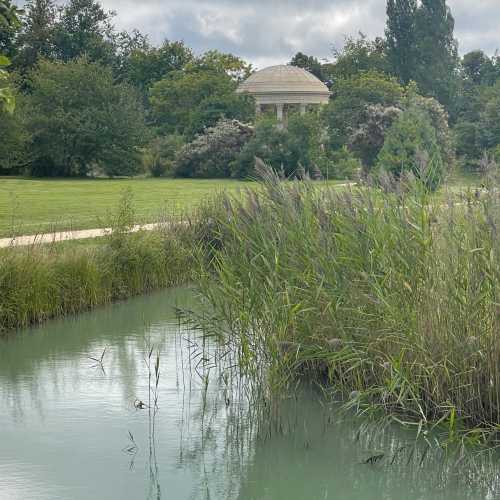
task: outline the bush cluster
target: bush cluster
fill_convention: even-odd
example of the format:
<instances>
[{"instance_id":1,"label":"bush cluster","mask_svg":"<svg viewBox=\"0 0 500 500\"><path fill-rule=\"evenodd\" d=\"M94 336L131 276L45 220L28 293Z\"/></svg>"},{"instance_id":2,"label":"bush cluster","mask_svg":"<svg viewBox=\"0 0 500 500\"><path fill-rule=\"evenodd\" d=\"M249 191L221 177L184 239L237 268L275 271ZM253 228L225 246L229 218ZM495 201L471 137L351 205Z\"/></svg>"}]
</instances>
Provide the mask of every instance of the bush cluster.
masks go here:
<instances>
[{"instance_id":1,"label":"bush cluster","mask_svg":"<svg viewBox=\"0 0 500 500\"><path fill-rule=\"evenodd\" d=\"M224 324L223 341L237 352L248 375L280 392L295 385L297 376L307 374L325 388L332 386L336 393L343 394L347 405L361 412L384 416L429 430L442 429L449 440L498 443L499 399L498 299L500 278L500 206L496 189L469 197L466 208L445 206L429 194L421 182L393 183L395 190L384 193L372 189L358 188L342 192L308 183L282 183L270 173L266 184L247 198L221 199L212 210L205 209L212 237L204 237L212 257L206 267L207 279L201 282L202 293L214 308L213 322Z\"/></svg>"}]
</instances>

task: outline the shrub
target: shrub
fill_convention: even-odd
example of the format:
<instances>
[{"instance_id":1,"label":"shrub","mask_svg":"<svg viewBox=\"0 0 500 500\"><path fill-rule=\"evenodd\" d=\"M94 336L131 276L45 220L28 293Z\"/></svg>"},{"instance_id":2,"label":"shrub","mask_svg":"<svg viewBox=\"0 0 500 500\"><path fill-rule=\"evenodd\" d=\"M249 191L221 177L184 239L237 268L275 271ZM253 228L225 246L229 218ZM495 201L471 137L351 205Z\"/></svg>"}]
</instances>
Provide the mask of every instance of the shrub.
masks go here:
<instances>
[{"instance_id":1,"label":"shrub","mask_svg":"<svg viewBox=\"0 0 500 500\"><path fill-rule=\"evenodd\" d=\"M149 144L144 153L143 159L145 170L150 173L153 177L162 177L173 176L174 172L174 162L177 154L184 144L183 138L178 135L169 135L167 136L160 136L153 139Z\"/></svg>"},{"instance_id":2,"label":"shrub","mask_svg":"<svg viewBox=\"0 0 500 500\"><path fill-rule=\"evenodd\" d=\"M445 165L443 159L443 154L438 143L436 131L432 125L426 113L421 110L413 108L403 112L388 131L383 147L378 155L377 164L377 170L389 172L397 178L401 177L404 172L410 172L425 182L430 189L436 189L443 180L445 173Z\"/></svg>"},{"instance_id":3,"label":"shrub","mask_svg":"<svg viewBox=\"0 0 500 500\"><path fill-rule=\"evenodd\" d=\"M395 106L383 106L379 104L366 107L365 120L349 137L349 149L361 160L366 171L369 171L371 167L375 164L378 154L384 145L385 137L387 131L403 110Z\"/></svg>"},{"instance_id":4,"label":"shrub","mask_svg":"<svg viewBox=\"0 0 500 500\"><path fill-rule=\"evenodd\" d=\"M362 165L359 159L354 156L352 152L350 152L346 146L342 147L342 148L328 152L328 161L326 165L326 177L329 178L346 180L347 179L354 179L358 177L362 169Z\"/></svg>"},{"instance_id":5,"label":"shrub","mask_svg":"<svg viewBox=\"0 0 500 500\"><path fill-rule=\"evenodd\" d=\"M178 153L174 168L176 176L183 177L221 178L228 177L241 177L240 173L234 167L234 163L244 145L254 135L254 129L235 120L222 119L218 122L216 126L206 129L204 133L199 135L191 142L185 145Z\"/></svg>"},{"instance_id":6,"label":"shrub","mask_svg":"<svg viewBox=\"0 0 500 500\"><path fill-rule=\"evenodd\" d=\"M452 167L455 161L455 152L448 121L448 114L445 108L434 98L421 96L410 90L409 96L405 104L405 108L410 109L414 108L425 112L436 132L436 139L444 161L448 170Z\"/></svg>"},{"instance_id":7,"label":"shrub","mask_svg":"<svg viewBox=\"0 0 500 500\"><path fill-rule=\"evenodd\" d=\"M296 176L299 171L303 169L312 177L318 177L314 173L319 169L324 176L334 171L329 164L328 156L323 147L326 138L319 114L315 112L310 112L303 115L296 113L290 113L288 120L287 127L283 129L278 128L275 118L264 118L258 121L255 128L255 135L243 147L235 162L235 168L240 177L254 175L253 169L255 156L260 158L277 171L281 171L283 176L290 177Z\"/></svg>"},{"instance_id":8,"label":"shrub","mask_svg":"<svg viewBox=\"0 0 500 500\"><path fill-rule=\"evenodd\" d=\"M346 78L342 78L337 81L332 89L333 94L330 103L322 110L323 117L328 128L329 143L332 148L336 149L347 144L350 136L362 124L366 122L366 111L369 105L397 106L400 102L404 95L404 90L395 79L389 77L385 74L373 71L368 71Z\"/></svg>"}]
</instances>

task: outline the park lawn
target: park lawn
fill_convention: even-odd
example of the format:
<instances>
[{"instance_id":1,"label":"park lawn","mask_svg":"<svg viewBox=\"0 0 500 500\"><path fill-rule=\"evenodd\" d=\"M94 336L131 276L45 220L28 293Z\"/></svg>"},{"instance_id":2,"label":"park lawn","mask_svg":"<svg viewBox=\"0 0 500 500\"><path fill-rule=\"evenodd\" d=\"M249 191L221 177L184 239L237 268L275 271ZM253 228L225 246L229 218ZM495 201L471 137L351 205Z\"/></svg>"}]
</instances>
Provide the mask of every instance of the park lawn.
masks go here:
<instances>
[{"instance_id":1,"label":"park lawn","mask_svg":"<svg viewBox=\"0 0 500 500\"><path fill-rule=\"evenodd\" d=\"M133 196L133 204L139 223L157 220L162 214L179 215L190 211L206 197L214 195L218 192L234 192L249 187L254 187L256 183L232 180L164 179L143 178L127 179L36 179L0 177L0 236L6 236L68 230L99 228L107 226L109 214L115 210L123 193L130 189Z\"/></svg>"},{"instance_id":2,"label":"park lawn","mask_svg":"<svg viewBox=\"0 0 500 500\"><path fill-rule=\"evenodd\" d=\"M33 234L56 231L99 228L109 226L109 214L115 210L123 193L130 189L133 196L133 203L138 223L153 222L163 215L179 215L188 213L203 200L220 192L230 192L234 193L247 188L256 188L257 184L253 182L222 179L163 179L145 178L123 179L38 179L7 177L0 177L0 237L5 237L23 234ZM476 183L476 179L465 179L459 174L449 181L441 196L448 190L456 192ZM346 181L327 181L331 185Z\"/></svg>"}]
</instances>

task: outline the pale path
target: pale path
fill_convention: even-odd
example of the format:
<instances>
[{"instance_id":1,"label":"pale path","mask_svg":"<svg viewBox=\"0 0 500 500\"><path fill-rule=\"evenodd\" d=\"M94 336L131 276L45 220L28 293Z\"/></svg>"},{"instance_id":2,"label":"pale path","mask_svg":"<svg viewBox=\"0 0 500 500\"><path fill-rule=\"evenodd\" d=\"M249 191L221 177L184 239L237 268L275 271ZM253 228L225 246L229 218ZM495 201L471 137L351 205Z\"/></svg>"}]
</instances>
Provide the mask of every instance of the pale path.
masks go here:
<instances>
[{"instance_id":1,"label":"pale path","mask_svg":"<svg viewBox=\"0 0 500 500\"><path fill-rule=\"evenodd\" d=\"M44 233L35 235L25 235L12 238L0 238L0 248L27 246L38 244L44 244L55 243L73 240L89 239L102 237L108 235L112 232L112 228L99 228L101 229L80 230L48 233ZM136 232L140 230L150 231L165 225L153 223L154 224L137 225L132 228L130 232Z\"/></svg>"},{"instance_id":2,"label":"pale path","mask_svg":"<svg viewBox=\"0 0 500 500\"><path fill-rule=\"evenodd\" d=\"M0 238L0 248L31 246L37 244L47 244L75 240L89 239L103 237L110 234L113 228L96 228L98 229L80 230L47 233L43 233L32 235L23 235L12 238ZM140 230L150 231L160 227L165 227L165 223L150 223L152 224L136 225L129 232L136 232ZM336 188L355 186L357 184L352 182L351 183L337 184L333 186Z\"/></svg>"}]
</instances>

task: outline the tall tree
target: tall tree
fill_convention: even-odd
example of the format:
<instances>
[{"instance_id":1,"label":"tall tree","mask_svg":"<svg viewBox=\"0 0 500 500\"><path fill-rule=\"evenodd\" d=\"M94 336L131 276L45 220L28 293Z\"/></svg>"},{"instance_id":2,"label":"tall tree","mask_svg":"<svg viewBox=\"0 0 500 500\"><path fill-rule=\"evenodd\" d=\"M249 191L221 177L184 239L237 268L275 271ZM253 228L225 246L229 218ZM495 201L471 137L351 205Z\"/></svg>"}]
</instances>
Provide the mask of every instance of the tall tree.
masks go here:
<instances>
[{"instance_id":1,"label":"tall tree","mask_svg":"<svg viewBox=\"0 0 500 500\"><path fill-rule=\"evenodd\" d=\"M437 98L444 105L449 108L456 92L458 59L457 43L454 37L454 19L449 8L446 4L446 0L422 0L416 14L416 28L417 36L416 45L417 51L416 80L421 91L427 95Z\"/></svg>"},{"instance_id":2,"label":"tall tree","mask_svg":"<svg viewBox=\"0 0 500 500\"><path fill-rule=\"evenodd\" d=\"M169 73L183 69L185 65L193 59L192 51L181 41L173 41L165 40L160 47L153 47L146 43L141 47L133 48L124 60L119 72L119 78L124 80L130 83L139 89L142 93L146 95L151 86L156 82L166 77Z\"/></svg>"},{"instance_id":3,"label":"tall tree","mask_svg":"<svg viewBox=\"0 0 500 500\"><path fill-rule=\"evenodd\" d=\"M112 64L115 50L114 41L115 35L111 21L114 14L103 9L100 3L94 0L70 0L67 4L59 8L59 18L55 28L54 38L59 58L65 62L85 55L90 61L97 61L107 64Z\"/></svg>"},{"instance_id":4,"label":"tall tree","mask_svg":"<svg viewBox=\"0 0 500 500\"><path fill-rule=\"evenodd\" d=\"M0 113L10 112L11 114L14 110L15 104L14 94L10 85L9 75L5 68L10 66L10 60L4 52L5 48L0 44ZM22 12L8 0L0 0L0 33L14 33L16 29L18 29L20 25L18 15ZM7 34L4 39L8 39ZM0 41L3 39L0 35Z\"/></svg>"},{"instance_id":5,"label":"tall tree","mask_svg":"<svg viewBox=\"0 0 500 500\"><path fill-rule=\"evenodd\" d=\"M386 48L387 54L392 71L396 74L402 83L406 84L414 78L416 63L416 38L417 40L416 25L417 0L388 0L387 5L387 23L385 32L386 36Z\"/></svg>"},{"instance_id":6,"label":"tall tree","mask_svg":"<svg viewBox=\"0 0 500 500\"><path fill-rule=\"evenodd\" d=\"M55 56L54 37L54 31L56 12L55 0L28 0L26 7L26 14L23 20L23 26L18 41L19 51L15 60L15 65L24 72L28 71L35 66L37 62L40 58L51 59Z\"/></svg>"},{"instance_id":7,"label":"tall tree","mask_svg":"<svg viewBox=\"0 0 500 500\"><path fill-rule=\"evenodd\" d=\"M486 55L482 50L476 50L463 55L462 64L463 75L467 82L476 85L494 85L500 77L500 64L499 57L495 56L491 58Z\"/></svg>"},{"instance_id":8,"label":"tall tree","mask_svg":"<svg viewBox=\"0 0 500 500\"><path fill-rule=\"evenodd\" d=\"M324 77L332 81L335 89L335 82L342 79L357 75L363 72L376 72L387 73L389 69L388 66L385 48L385 42L382 38L378 37L373 40L369 40L361 31L358 37L347 37L342 48L333 50L335 62L323 65L322 70Z\"/></svg>"},{"instance_id":9,"label":"tall tree","mask_svg":"<svg viewBox=\"0 0 500 500\"><path fill-rule=\"evenodd\" d=\"M10 0L0 0L0 54L1 54L12 59L14 55L16 48L15 38L20 24L18 16L22 13Z\"/></svg>"},{"instance_id":10,"label":"tall tree","mask_svg":"<svg viewBox=\"0 0 500 500\"><path fill-rule=\"evenodd\" d=\"M308 56L302 52L298 52L291 60L289 64L295 66L302 68L308 71L314 75L321 80L324 79L321 62L314 56Z\"/></svg>"},{"instance_id":11,"label":"tall tree","mask_svg":"<svg viewBox=\"0 0 500 500\"><path fill-rule=\"evenodd\" d=\"M47 176L84 176L96 169L111 176L136 174L140 168L140 149L147 138L143 108L136 91L125 84L115 84L111 69L96 63L88 62L84 57L66 63L41 61L31 76L32 88L30 95L26 96L27 128L32 140L31 148L34 158L32 174Z\"/></svg>"}]
</instances>

